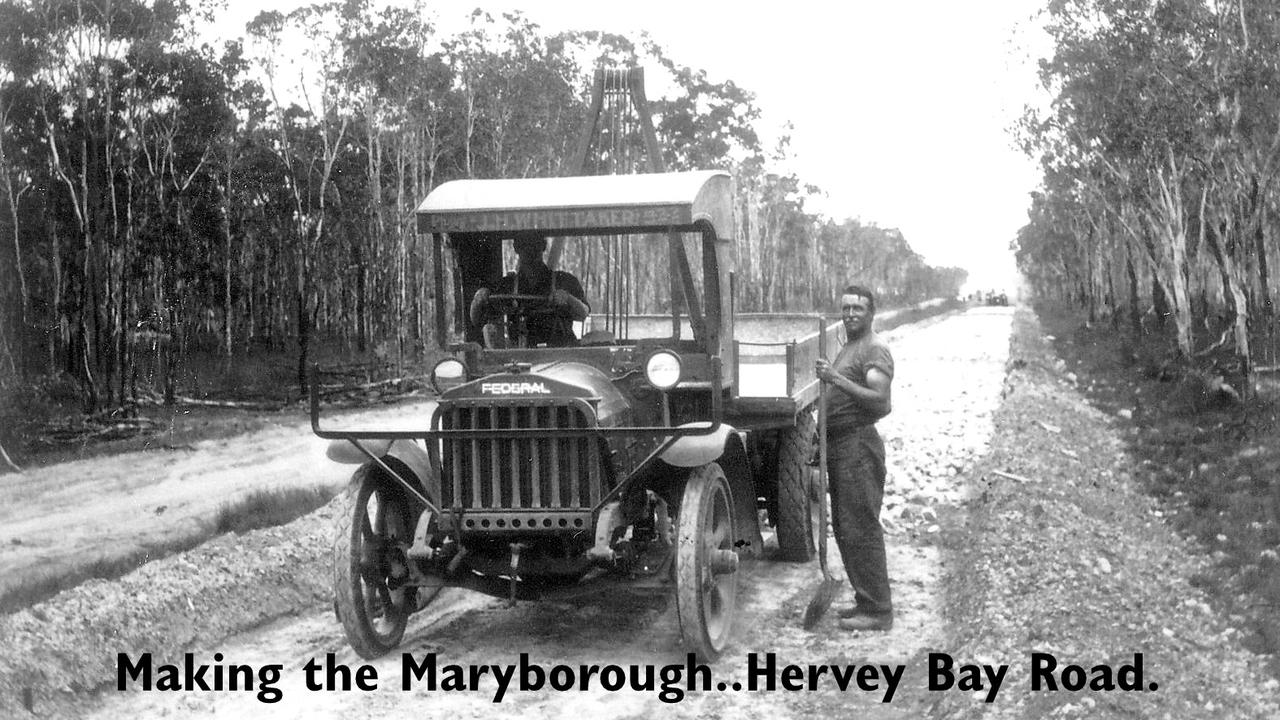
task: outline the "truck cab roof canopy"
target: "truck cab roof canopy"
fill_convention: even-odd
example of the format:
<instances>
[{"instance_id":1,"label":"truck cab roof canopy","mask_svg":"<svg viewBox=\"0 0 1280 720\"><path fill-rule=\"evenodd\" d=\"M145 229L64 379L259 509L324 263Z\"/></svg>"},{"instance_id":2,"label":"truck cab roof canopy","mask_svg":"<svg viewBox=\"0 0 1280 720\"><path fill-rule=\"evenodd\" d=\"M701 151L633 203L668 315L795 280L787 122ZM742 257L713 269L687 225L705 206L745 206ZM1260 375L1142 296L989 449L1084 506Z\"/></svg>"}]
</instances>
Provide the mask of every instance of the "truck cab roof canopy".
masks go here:
<instances>
[{"instance_id":1,"label":"truck cab roof canopy","mask_svg":"<svg viewBox=\"0 0 1280 720\"><path fill-rule=\"evenodd\" d=\"M700 220L710 223L719 239L727 239L733 225L729 175L725 171L710 171L545 178L456 180L437 186L417 208L418 231L437 233L489 233L531 230L554 234L618 233L693 229Z\"/></svg>"}]
</instances>

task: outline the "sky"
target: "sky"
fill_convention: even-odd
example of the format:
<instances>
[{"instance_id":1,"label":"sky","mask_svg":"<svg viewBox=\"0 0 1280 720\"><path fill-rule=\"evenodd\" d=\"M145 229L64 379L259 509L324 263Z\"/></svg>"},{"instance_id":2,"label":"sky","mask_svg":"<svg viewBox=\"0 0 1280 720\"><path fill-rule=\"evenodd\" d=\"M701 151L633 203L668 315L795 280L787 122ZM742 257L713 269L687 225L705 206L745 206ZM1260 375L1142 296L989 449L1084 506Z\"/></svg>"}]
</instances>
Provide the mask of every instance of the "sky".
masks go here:
<instances>
[{"instance_id":1,"label":"sky","mask_svg":"<svg viewBox=\"0 0 1280 720\"><path fill-rule=\"evenodd\" d=\"M933 265L963 267L971 274L968 289L1013 289L1015 270L1009 243L1027 220L1028 194L1038 186L1037 164L1014 148L1010 130L1026 103L1044 104L1036 90L1035 55L1047 49L1030 16L1040 4L1023 0L985 0L971 4L946 0L847 0L842 3L796 0L754 4L699 0L649 0L641 3L559 0L426 0L441 32L463 28L470 11L478 6L493 13L516 9L546 30L593 29L629 34L645 31L678 63L706 70L711 81L731 80L754 93L763 117L757 130L763 138L777 138L786 123L792 124L789 171L825 192L806 207L833 219L856 218L866 224L899 228L911 246ZM291 9L302 0L259 0L248 4L234 0L225 20L233 34L242 34L243 24L261 9Z\"/></svg>"}]
</instances>

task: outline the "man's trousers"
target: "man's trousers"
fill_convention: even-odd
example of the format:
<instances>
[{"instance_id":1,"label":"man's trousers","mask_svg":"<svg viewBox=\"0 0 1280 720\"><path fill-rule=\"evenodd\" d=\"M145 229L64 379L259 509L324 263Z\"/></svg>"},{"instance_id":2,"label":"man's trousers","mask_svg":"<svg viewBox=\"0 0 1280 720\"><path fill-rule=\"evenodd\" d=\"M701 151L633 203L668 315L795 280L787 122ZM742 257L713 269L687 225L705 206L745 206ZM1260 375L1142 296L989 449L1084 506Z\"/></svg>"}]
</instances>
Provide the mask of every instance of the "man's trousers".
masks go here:
<instances>
[{"instance_id":1,"label":"man's trousers","mask_svg":"<svg viewBox=\"0 0 1280 720\"><path fill-rule=\"evenodd\" d=\"M874 425L828 430L828 469L834 534L851 584L854 590L856 608L859 613L875 615L892 614L892 606L883 533L879 518L886 476L884 444Z\"/></svg>"}]
</instances>

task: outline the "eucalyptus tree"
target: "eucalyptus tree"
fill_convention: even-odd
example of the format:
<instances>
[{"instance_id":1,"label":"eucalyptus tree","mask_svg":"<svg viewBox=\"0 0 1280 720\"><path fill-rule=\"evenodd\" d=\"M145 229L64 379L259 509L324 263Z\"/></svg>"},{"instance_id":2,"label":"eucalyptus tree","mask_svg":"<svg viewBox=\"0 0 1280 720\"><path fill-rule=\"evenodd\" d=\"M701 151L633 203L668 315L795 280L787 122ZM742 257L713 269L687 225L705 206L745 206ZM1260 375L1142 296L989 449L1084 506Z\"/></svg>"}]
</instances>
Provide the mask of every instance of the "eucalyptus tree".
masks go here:
<instances>
[{"instance_id":1,"label":"eucalyptus tree","mask_svg":"<svg viewBox=\"0 0 1280 720\"><path fill-rule=\"evenodd\" d=\"M465 177L521 177L559 174L562 159L569 157L584 117L581 77L583 72L560 36L544 37L539 26L517 12L495 16L479 9L472 14L469 29L443 42L445 60L456 69L456 91L463 100L462 173Z\"/></svg>"},{"instance_id":2,"label":"eucalyptus tree","mask_svg":"<svg viewBox=\"0 0 1280 720\"><path fill-rule=\"evenodd\" d=\"M305 390L316 309L313 271L326 236L326 223L331 197L333 172L340 155L347 146L347 134L352 121L351 64L342 41L354 20L343 3L332 2L303 6L286 15L274 11L260 13L247 27L252 38L267 46L262 60L275 110L276 149L293 201L293 231L288 238L295 246L294 302L298 348L297 379L300 389ZM292 60L306 61L298 65L299 83L280 88L279 62ZM283 55L279 50L286 37L305 43L300 54ZM299 100L290 104L288 113L280 95L284 92L296 92Z\"/></svg>"},{"instance_id":3,"label":"eucalyptus tree","mask_svg":"<svg viewBox=\"0 0 1280 720\"><path fill-rule=\"evenodd\" d=\"M1223 147L1223 167L1229 174L1223 206L1234 205L1239 217L1233 224L1240 235L1233 247L1243 255L1244 263L1253 265L1254 279L1251 289L1256 300L1252 305L1268 319L1274 314L1271 268L1278 250L1272 220L1277 209L1276 177L1280 170L1280 55L1275 51L1280 45L1280 9L1269 3L1238 3L1221 8L1215 18L1214 37L1216 41L1210 59L1219 105L1215 129Z\"/></svg>"},{"instance_id":4,"label":"eucalyptus tree","mask_svg":"<svg viewBox=\"0 0 1280 720\"><path fill-rule=\"evenodd\" d=\"M1172 315L1179 353L1186 358L1196 353L1193 329L1220 316L1230 325L1235 351L1247 375L1251 356L1249 319L1254 312L1271 313L1273 245L1267 220L1275 206L1274 180L1280 163L1280 74L1274 49L1280 33L1276 10L1260 4L1161 0L1066 0L1049 5L1046 25L1057 46L1053 57L1042 65L1042 81L1056 95L1053 110L1046 118L1029 116L1023 126L1028 150L1041 156L1045 168L1047 197L1030 220L1041 227L1021 234L1023 267L1030 268L1045 254L1034 238L1076 245L1067 266L1082 279L1082 299L1092 309L1101 295L1107 305L1124 302L1114 288L1121 267L1129 283L1128 301L1137 330L1139 283L1149 279L1156 316Z\"/></svg>"},{"instance_id":5,"label":"eucalyptus tree","mask_svg":"<svg viewBox=\"0 0 1280 720\"><path fill-rule=\"evenodd\" d=\"M218 112L187 113L188 107L202 102L201 75L205 62L184 50L186 5L118 0L47 0L28 4L0 3L7 31L3 45L7 177L23 185L5 184L17 250L26 236L48 238L48 251L34 267L47 268L40 279L48 294L36 322L59 328L49 346L50 357L82 383L86 410L125 399L130 356L137 341L135 328L140 318L157 316L158 336L172 336L179 330L166 293L146 293L147 282L137 274L147 259L140 228L154 220L148 213L170 209L163 199L187 192L200 172L202 130L192 124L218 117ZM26 201L41 207L23 227L23 187L31 186ZM37 292L28 285L22 268L23 307ZM150 268L160 277L172 269L163 258Z\"/></svg>"},{"instance_id":6,"label":"eucalyptus tree","mask_svg":"<svg viewBox=\"0 0 1280 720\"><path fill-rule=\"evenodd\" d=\"M1269 225L1276 202L1275 179L1280 166L1280 60L1275 51L1280 41L1280 11L1268 4L1241 3L1237 6L1218 7L1206 22L1210 27L1207 62L1216 105L1210 130L1213 143L1212 183L1201 192L1199 236L1216 261L1235 348L1247 372L1251 365L1249 319L1257 314L1265 322L1273 317L1270 263L1274 261L1276 237Z\"/></svg>"},{"instance_id":7,"label":"eucalyptus tree","mask_svg":"<svg viewBox=\"0 0 1280 720\"><path fill-rule=\"evenodd\" d=\"M761 142L755 128L761 116L754 93L729 80L714 83L704 71L679 64L662 52L656 44L650 43L648 47L656 62L673 76L678 93L655 102L656 125L663 142L668 169L690 169L708 167L733 159L743 159L762 152Z\"/></svg>"},{"instance_id":8,"label":"eucalyptus tree","mask_svg":"<svg viewBox=\"0 0 1280 720\"><path fill-rule=\"evenodd\" d=\"M351 67L347 77L354 106L355 136L362 141L355 150L363 159L363 172L340 173L335 181L344 204L360 208L362 212L344 213L341 237L352 260L348 275L353 275L354 312L340 313L352 317L358 350L363 351L375 329L370 304L371 297L390 296L395 309L388 320L397 336L397 358L403 343L406 276L406 236L404 225L404 153L400 153L398 190L394 204L388 203L384 178L388 173L388 147L406 147L395 139L403 131L409 97L417 85L414 73L429 27L422 22L421 15L406 8L386 8L376 16L367 3L348 3L343 10L348 19L339 38Z\"/></svg>"},{"instance_id":9,"label":"eucalyptus tree","mask_svg":"<svg viewBox=\"0 0 1280 720\"><path fill-rule=\"evenodd\" d=\"M36 187L37 178L32 169L34 164L32 156L40 142L30 134L35 125L31 112L36 105L35 97L30 88L20 84L11 71L0 87L0 181L3 185L3 201L6 207L5 218L10 236L12 255L11 261L4 264L11 276L0 276L4 290L0 298L0 307L5 310L0 316L0 346L10 375L19 375L19 362L29 329L30 290L23 246L25 237L35 233L24 233L23 197ZM6 19L0 15L0 24Z\"/></svg>"}]
</instances>

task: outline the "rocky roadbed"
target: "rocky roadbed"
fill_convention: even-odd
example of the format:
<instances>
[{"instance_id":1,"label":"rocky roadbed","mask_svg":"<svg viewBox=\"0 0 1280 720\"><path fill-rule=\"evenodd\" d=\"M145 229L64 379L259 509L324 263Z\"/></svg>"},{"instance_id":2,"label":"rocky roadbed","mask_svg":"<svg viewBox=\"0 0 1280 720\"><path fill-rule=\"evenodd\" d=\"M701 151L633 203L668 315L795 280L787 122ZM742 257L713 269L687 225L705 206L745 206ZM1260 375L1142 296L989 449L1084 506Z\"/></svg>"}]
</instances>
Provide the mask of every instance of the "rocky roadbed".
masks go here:
<instances>
[{"instance_id":1,"label":"rocky roadbed","mask_svg":"<svg viewBox=\"0 0 1280 720\"><path fill-rule=\"evenodd\" d=\"M374 663L386 688L372 693L307 693L298 676L305 660L334 652L339 662L357 665L329 609L329 540L334 524L333 505L284 527L221 538L189 552L150 564L115 582L92 582L0 620L0 717L312 716L358 718L417 712L449 717L642 716L828 717L858 713L875 717L1195 717L1280 717L1278 688L1187 580L1206 563L1203 550L1177 537L1131 477L1115 421L1084 403L1028 311L1019 308L1006 376L1008 309L979 308L896 331L889 336L898 361L894 414L881 426L889 448L890 475L885 514L898 619L890 633L857 636L837 631L833 610L814 634L800 630L800 617L817 583L815 564L758 563L744 577L737 641L712 670L739 676L747 653L777 652L779 663L901 663L907 674L891 704L879 692L723 693L688 695L677 705L663 705L650 693L521 693L495 705L488 691L448 694L398 691L399 655ZM459 663L513 662L521 650L544 662L638 662L660 664L682 660L672 603L606 601L582 606L523 604L512 611L483 596L448 592L413 619L402 650L418 657L436 651ZM115 693L116 652L151 653L159 664L193 651L206 663L216 650L234 662L285 664L284 703L263 706L249 693ZM1034 651L1052 652L1064 663L1124 663L1143 652L1146 681L1160 684L1156 692L1030 693L1026 658ZM1010 664L1008 677L991 704L982 701L991 691L930 692L926 686L929 652L948 652L962 663Z\"/></svg>"}]
</instances>

